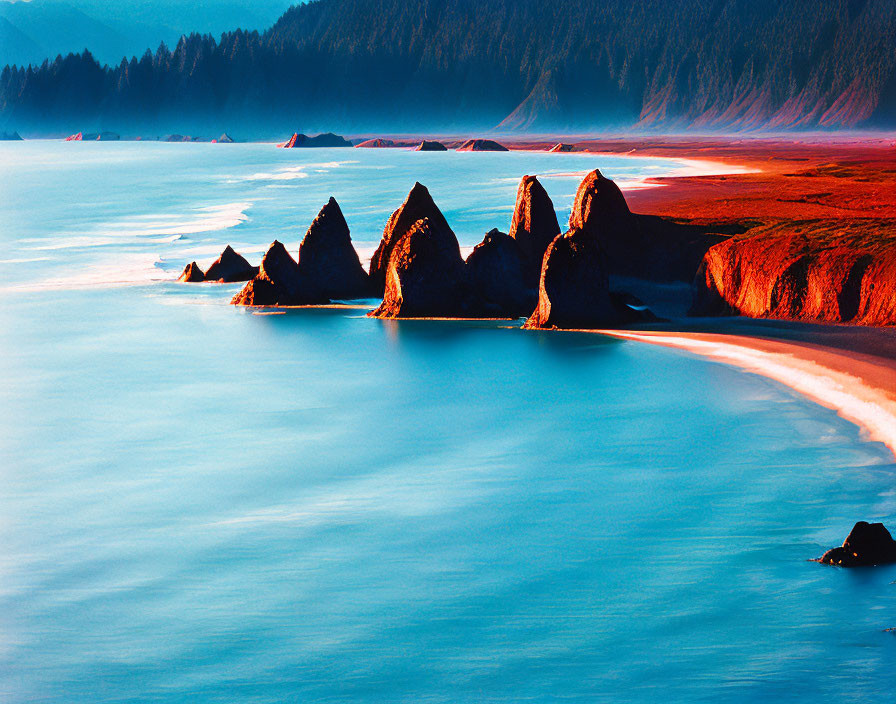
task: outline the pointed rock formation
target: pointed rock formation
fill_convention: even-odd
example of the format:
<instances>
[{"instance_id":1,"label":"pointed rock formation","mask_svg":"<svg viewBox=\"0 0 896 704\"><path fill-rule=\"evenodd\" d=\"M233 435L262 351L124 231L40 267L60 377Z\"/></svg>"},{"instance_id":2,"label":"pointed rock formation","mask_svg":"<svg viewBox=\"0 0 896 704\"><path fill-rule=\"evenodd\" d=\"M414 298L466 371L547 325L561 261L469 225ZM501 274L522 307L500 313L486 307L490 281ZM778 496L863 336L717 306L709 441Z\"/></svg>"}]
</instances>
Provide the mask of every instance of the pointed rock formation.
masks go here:
<instances>
[{"instance_id":1,"label":"pointed rock formation","mask_svg":"<svg viewBox=\"0 0 896 704\"><path fill-rule=\"evenodd\" d=\"M529 315L537 301L537 289L527 284L522 253L517 241L508 235L493 228L473 250L466 260L465 271L467 288L472 298L471 312L484 317L499 317L517 318Z\"/></svg>"},{"instance_id":2,"label":"pointed rock formation","mask_svg":"<svg viewBox=\"0 0 896 704\"><path fill-rule=\"evenodd\" d=\"M396 146L393 140L378 138L374 138L363 141L355 145L356 148L390 148Z\"/></svg>"},{"instance_id":3,"label":"pointed rock formation","mask_svg":"<svg viewBox=\"0 0 896 704\"><path fill-rule=\"evenodd\" d=\"M484 139L469 139L456 149L459 151L509 151L506 147L492 140Z\"/></svg>"},{"instance_id":4,"label":"pointed rock formation","mask_svg":"<svg viewBox=\"0 0 896 704\"><path fill-rule=\"evenodd\" d=\"M415 151L447 151L447 147L442 143L437 141L423 140L415 149Z\"/></svg>"},{"instance_id":5,"label":"pointed rock formation","mask_svg":"<svg viewBox=\"0 0 896 704\"><path fill-rule=\"evenodd\" d=\"M262 260L258 273L230 302L235 305L257 306L280 305L296 305L302 302L302 287L297 264L290 255L283 244L275 240L271 245Z\"/></svg>"},{"instance_id":6,"label":"pointed rock formation","mask_svg":"<svg viewBox=\"0 0 896 704\"><path fill-rule=\"evenodd\" d=\"M589 232L581 229L574 229L555 238L546 251L541 274L537 307L523 327L530 329L539 328L590 329L616 325L623 321L624 316L610 294L604 254L599 244Z\"/></svg>"},{"instance_id":7,"label":"pointed rock formation","mask_svg":"<svg viewBox=\"0 0 896 704\"><path fill-rule=\"evenodd\" d=\"M837 547L826 552L818 561L825 564L836 565L846 567L869 566L887 564L896 562L896 543L887 529L882 523L870 523L861 520L854 527L844 542L842 547Z\"/></svg>"},{"instance_id":8,"label":"pointed rock formation","mask_svg":"<svg viewBox=\"0 0 896 704\"><path fill-rule=\"evenodd\" d=\"M383 318L434 317L455 317L461 315L462 301L464 294L464 265L456 237L444 221L423 218L414 223L392 248L387 268L384 299L379 307L368 315Z\"/></svg>"},{"instance_id":9,"label":"pointed rock formation","mask_svg":"<svg viewBox=\"0 0 896 704\"><path fill-rule=\"evenodd\" d=\"M205 281L205 274L194 260L193 262L187 265L178 279L178 282L187 282L192 283Z\"/></svg>"},{"instance_id":10,"label":"pointed rock formation","mask_svg":"<svg viewBox=\"0 0 896 704\"><path fill-rule=\"evenodd\" d=\"M315 293L315 297L324 300L361 298L372 294L369 277L363 268L352 244L349 229L339 206L335 199L331 197L307 230L299 250L298 266L300 275L307 289Z\"/></svg>"},{"instance_id":11,"label":"pointed rock formation","mask_svg":"<svg viewBox=\"0 0 896 704\"><path fill-rule=\"evenodd\" d=\"M247 281L253 278L259 271L259 267L253 267L247 260L237 253L228 245L217 260L210 266L205 275L205 280L225 283Z\"/></svg>"},{"instance_id":12,"label":"pointed rock formation","mask_svg":"<svg viewBox=\"0 0 896 704\"><path fill-rule=\"evenodd\" d=\"M216 140L212 140L218 143L234 143L234 140L226 133L222 133Z\"/></svg>"},{"instance_id":13,"label":"pointed rock formation","mask_svg":"<svg viewBox=\"0 0 896 704\"><path fill-rule=\"evenodd\" d=\"M369 272L372 286L377 293L384 291L386 276L386 272L393 247L411 228L419 220L428 218L433 226L439 230L446 229L454 235L443 215L424 186L417 181L403 203L390 217L385 227L381 241L370 262Z\"/></svg>"},{"instance_id":14,"label":"pointed rock formation","mask_svg":"<svg viewBox=\"0 0 896 704\"><path fill-rule=\"evenodd\" d=\"M523 259L526 284L533 288L538 287L544 253L549 245L561 232L552 201L535 176L526 175L522 179L519 186L509 234L518 243Z\"/></svg>"}]
</instances>

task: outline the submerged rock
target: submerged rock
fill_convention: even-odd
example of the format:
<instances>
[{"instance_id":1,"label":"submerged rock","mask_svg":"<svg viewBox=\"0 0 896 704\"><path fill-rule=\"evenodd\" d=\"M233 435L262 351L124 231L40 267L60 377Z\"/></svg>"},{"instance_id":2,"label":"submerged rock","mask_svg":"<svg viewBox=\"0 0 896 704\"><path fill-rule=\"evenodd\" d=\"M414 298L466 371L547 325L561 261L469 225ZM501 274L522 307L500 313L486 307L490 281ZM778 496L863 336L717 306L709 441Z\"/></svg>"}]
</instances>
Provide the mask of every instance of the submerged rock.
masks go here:
<instances>
[{"instance_id":1,"label":"submerged rock","mask_svg":"<svg viewBox=\"0 0 896 704\"><path fill-rule=\"evenodd\" d=\"M440 230L445 229L451 230L443 215L434 202L425 186L416 182L403 203L390 217L385 227L381 241L371 259L369 269L371 284L377 293L384 291L387 270L391 253L395 245L411 228L417 221L428 218L433 226Z\"/></svg>"},{"instance_id":2,"label":"submerged rock","mask_svg":"<svg viewBox=\"0 0 896 704\"><path fill-rule=\"evenodd\" d=\"M290 255L283 244L275 240L269 248L263 258L257 274L230 302L235 305L257 306L280 305L294 305L302 302L302 287L297 264Z\"/></svg>"},{"instance_id":3,"label":"submerged rock","mask_svg":"<svg viewBox=\"0 0 896 704\"><path fill-rule=\"evenodd\" d=\"M537 289L527 284L523 256L518 242L508 235L493 228L485 237L482 242L474 247L465 264L466 285L471 297L471 312L484 317L500 317L519 318L529 314L537 302Z\"/></svg>"},{"instance_id":4,"label":"submerged rock","mask_svg":"<svg viewBox=\"0 0 896 704\"><path fill-rule=\"evenodd\" d=\"M294 133L290 139L285 143L278 145L279 147L288 148L309 148L332 147L352 147L351 143L340 136L329 132L312 137L301 133Z\"/></svg>"},{"instance_id":5,"label":"submerged rock","mask_svg":"<svg viewBox=\"0 0 896 704\"><path fill-rule=\"evenodd\" d=\"M469 139L456 149L459 151L509 151L506 147L495 141L486 139Z\"/></svg>"},{"instance_id":6,"label":"submerged rock","mask_svg":"<svg viewBox=\"0 0 896 704\"><path fill-rule=\"evenodd\" d=\"M370 279L361 264L357 253L352 244L349 229L338 203L331 197L308 228L300 246L298 264L299 272L307 290L312 293L314 298L324 301L359 298L371 295Z\"/></svg>"},{"instance_id":7,"label":"submerged rock","mask_svg":"<svg viewBox=\"0 0 896 704\"><path fill-rule=\"evenodd\" d=\"M887 529L882 523L869 523L861 520L853 528L841 547L834 548L826 552L818 561L825 564L836 565L846 567L869 566L892 563L896 562L896 543Z\"/></svg>"},{"instance_id":8,"label":"submerged rock","mask_svg":"<svg viewBox=\"0 0 896 704\"><path fill-rule=\"evenodd\" d=\"M205 274L194 260L193 262L187 265L178 279L178 282L187 282L192 283L205 281Z\"/></svg>"},{"instance_id":9,"label":"submerged rock","mask_svg":"<svg viewBox=\"0 0 896 704\"><path fill-rule=\"evenodd\" d=\"M456 317L462 314L462 300L464 296L464 266L456 236L443 220L424 218L415 222L400 238L391 250L386 275L384 299L379 307L368 315L383 318L432 317Z\"/></svg>"},{"instance_id":10,"label":"submerged rock","mask_svg":"<svg viewBox=\"0 0 896 704\"><path fill-rule=\"evenodd\" d=\"M447 147L445 145L438 141L423 140L415 149L415 151L447 151Z\"/></svg>"},{"instance_id":11,"label":"submerged rock","mask_svg":"<svg viewBox=\"0 0 896 704\"><path fill-rule=\"evenodd\" d=\"M523 260L526 283L533 288L538 287L544 253L549 245L561 232L552 201L536 176L525 175L522 179L519 186L509 234L518 243Z\"/></svg>"},{"instance_id":12,"label":"submerged rock","mask_svg":"<svg viewBox=\"0 0 896 704\"><path fill-rule=\"evenodd\" d=\"M205 275L205 280L225 283L245 281L252 279L259 271L259 267L253 267L247 260L237 253L228 245L217 260L210 266Z\"/></svg>"}]
</instances>

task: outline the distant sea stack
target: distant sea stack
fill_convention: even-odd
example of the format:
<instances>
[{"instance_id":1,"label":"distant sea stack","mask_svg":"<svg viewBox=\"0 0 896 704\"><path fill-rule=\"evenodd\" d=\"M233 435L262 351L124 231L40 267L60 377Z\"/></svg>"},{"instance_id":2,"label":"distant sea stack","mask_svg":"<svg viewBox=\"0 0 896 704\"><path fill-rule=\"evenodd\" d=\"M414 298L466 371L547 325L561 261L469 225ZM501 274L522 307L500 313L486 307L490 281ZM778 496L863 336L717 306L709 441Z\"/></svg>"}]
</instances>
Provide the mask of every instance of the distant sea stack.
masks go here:
<instances>
[{"instance_id":1,"label":"distant sea stack","mask_svg":"<svg viewBox=\"0 0 896 704\"><path fill-rule=\"evenodd\" d=\"M498 151L500 152L509 151L506 147L493 140L483 139L469 139L462 144L456 151Z\"/></svg>"},{"instance_id":2,"label":"distant sea stack","mask_svg":"<svg viewBox=\"0 0 896 704\"><path fill-rule=\"evenodd\" d=\"M826 552L818 561L825 564L847 567L858 567L888 564L896 562L896 543L887 529L882 523L870 523L861 520L853 528L841 547L834 548Z\"/></svg>"},{"instance_id":3,"label":"distant sea stack","mask_svg":"<svg viewBox=\"0 0 896 704\"><path fill-rule=\"evenodd\" d=\"M121 136L116 133L111 132L91 133L87 133L79 132L65 138L65 141L119 141Z\"/></svg>"},{"instance_id":4,"label":"distant sea stack","mask_svg":"<svg viewBox=\"0 0 896 704\"><path fill-rule=\"evenodd\" d=\"M205 281L205 274L194 260L193 262L187 265L178 280L179 282L196 283Z\"/></svg>"},{"instance_id":5,"label":"distant sea stack","mask_svg":"<svg viewBox=\"0 0 896 704\"><path fill-rule=\"evenodd\" d=\"M552 201L536 176L525 175L519 184L509 235L518 243L523 259L525 280L532 288L537 288L540 276L543 257L549 245L561 232Z\"/></svg>"},{"instance_id":6,"label":"distant sea stack","mask_svg":"<svg viewBox=\"0 0 896 704\"><path fill-rule=\"evenodd\" d=\"M459 315L464 292L464 264L456 237L443 219L432 219L425 217L415 222L396 242L391 249L386 272L384 297L379 307L368 315L372 317L393 318L455 317Z\"/></svg>"},{"instance_id":7,"label":"distant sea stack","mask_svg":"<svg viewBox=\"0 0 896 704\"><path fill-rule=\"evenodd\" d=\"M225 249L217 260L206 270L205 281L213 281L224 283L247 281L253 278L259 271L259 267L254 267L244 258L227 245Z\"/></svg>"},{"instance_id":8,"label":"distant sea stack","mask_svg":"<svg viewBox=\"0 0 896 704\"><path fill-rule=\"evenodd\" d=\"M352 147L352 143L338 135L328 132L312 137L299 133L294 133L288 141L277 146L284 148L310 148L333 147Z\"/></svg>"},{"instance_id":9,"label":"distant sea stack","mask_svg":"<svg viewBox=\"0 0 896 704\"><path fill-rule=\"evenodd\" d=\"M216 143L228 143L226 144L234 143L235 140L226 133L222 133L218 138L212 141Z\"/></svg>"},{"instance_id":10,"label":"distant sea stack","mask_svg":"<svg viewBox=\"0 0 896 704\"><path fill-rule=\"evenodd\" d=\"M475 246L465 262L465 280L471 299L471 306L476 315L484 317L518 318L529 315L537 303L537 290L526 278L523 254L516 240L506 234L494 229L486 234L482 242Z\"/></svg>"},{"instance_id":11,"label":"distant sea stack","mask_svg":"<svg viewBox=\"0 0 896 704\"><path fill-rule=\"evenodd\" d=\"M429 218L431 227L440 232L447 228L450 232L450 227L425 186L416 182L404 202L390 217L385 227L381 241L370 262L369 271L372 286L377 293L384 292L386 281L386 272L392 250L397 242L407 233L416 222L425 218Z\"/></svg>"},{"instance_id":12,"label":"distant sea stack","mask_svg":"<svg viewBox=\"0 0 896 704\"><path fill-rule=\"evenodd\" d=\"M447 147L442 143L437 141L423 140L415 149L415 151L447 151Z\"/></svg>"},{"instance_id":13,"label":"distant sea stack","mask_svg":"<svg viewBox=\"0 0 896 704\"><path fill-rule=\"evenodd\" d=\"M575 145L564 143L558 143L549 150L549 152L556 153L565 153L577 151Z\"/></svg>"},{"instance_id":14,"label":"distant sea stack","mask_svg":"<svg viewBox=\"0 0 896 704\"><path fill-rule=\"evenodd\" d=\"M729 239L711 247L704 257L695 280L696 290L691 314L699 316L728 315L884 326L896 324L896 226L891 222L866 222L805 224L797 234L785 224L774 224L759 232Z\"/></svg>"},{"instance_id":15,"label":"distant sea stack","mask_svg":"<svg viewBox=\"0 0 896 704\"><path fill-rule=\"evenodd\" d=\"M388 148L395 147L395 142L392 140L377 138L376 138L363 141L355 145L356 148Z\"/></svg>"}]
</instances>

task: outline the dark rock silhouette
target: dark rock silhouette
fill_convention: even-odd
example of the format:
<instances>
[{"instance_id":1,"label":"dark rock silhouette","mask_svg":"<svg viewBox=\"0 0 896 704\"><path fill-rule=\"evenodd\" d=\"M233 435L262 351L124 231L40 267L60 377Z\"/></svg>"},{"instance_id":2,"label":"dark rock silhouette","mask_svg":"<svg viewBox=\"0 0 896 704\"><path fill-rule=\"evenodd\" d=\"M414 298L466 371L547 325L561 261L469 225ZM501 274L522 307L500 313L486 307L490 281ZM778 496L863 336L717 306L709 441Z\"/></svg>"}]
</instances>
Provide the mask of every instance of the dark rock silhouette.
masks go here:
<instances>
[{"instance_id":1,"label":"dark rock silhouette","mask_svg":"<svg viewBox=\"0 0 896 704\"><path fill-rule=\"evenodd\" d=\"M296 305L303 302L303 289L297 264L290 255L283 244L275 240L264 255L257 274L230 302L235 305L258 306L283 305Z\"/></svg>"},{"instance_id":2,"label":"dark rock silhouette","mask_svg":"<svg viewBox=\"0 0 896 704\"><path fill-rule=\"evenodd\" d=\"M550 152L555 153L565 153L577 151L575 146L571 144L562 143L558 143L549 150Z\"/></svg>"},{"instance_id":3,"label":"dark rock silhouette","mask_svg":"<svg viewBox=\"0 0 896 704\"><path fill-rule=\"evenodd\" d=\"M363 268L352 244L349 229L339 206L335 199L331 197L321 210L306 232L299 249L298 267L300 275L307 290L313 293L314 298L324 301L335 299L350 299L363 297L373 294L369 278Z\"/></svg>"},{"instance_id":4,"label":"dark rock silhouette","mask_svg":"<svg viewBox=\"0 0 896 704\"><path fill-rule=\"evenodd\" d=\"M192 283L205 281L205 274L194 260L193 262L187 265L178 279L179 282L187 282Z\"/></svg>"},{"instance_id":5,"label":"dark rock silhouette","mask_svg":"<svg viewBox=\"0 0 896 704\"><path fill-rule=\"evenodd\" d=\"M530 329L540 328L583 329L607 327L617 325L625 321L625 316L610 294L605 257L598 242L590 232L582 229L574 229L555 238L548 247L544 258L539 287L537 307L523 327Z\"/></svg>"},{"instance_id":6,"label":"dark rock silhouette","mask_svg":"<svg viewBox=\"0 0 896 704\"><path fill-rule=\"evenodd\" d=\"M509 151L507 148L495 141L486 139L469 139L456 149L459 151Z\"/></svg>"},{"instance_id":7,"label":"dark rock silhouette","mask_svg":"<svg viewBox=\"0 0 896 704\"><path fill-rule=\"evenodd\" d=\"M369 271L372 286L377 293L384 291L386 276L386 272L393 247L411 228L418 220L429 218L432 226L439 230L450 228L442 213L436 205L425 186L416 182L404 202L390 217L385 227L381 241L370 262Z\"/></svg>"},{"instance_id":8,"label":"dark rock silhouette","mask_svg":"<svg viewBox=\"0 0 896 704\"><path fill-rule=\"evenodd\" d=\"M379 307L368 315L373 317L390 318L425 317L457 317L461 315L464 296L464 265L455 235L443 220L424 218L415 222L392 247L387 268L384 298Z\"/></svg>"},{"instance_id":9,"label":"dark rock silhouette","mask_svg":"<svg viewBox=\"0 0 896 704\"><path fill-rule=\"evenodd\" d=\"M226 133L222 133L216 140L212 140L218 143L234 143L234 140Z\"/></svg>"},{"instance_id":10,"label":"dark rock silhouette","mask_svg":"<svg viewBox=\"0 0 896 704\"><path fill-rule=\"evenodd\" d=\"M290 139L285 143L277 145L284 148L309 148L332 147L352 147L351 143L340 136L329 132L310 137L301 133L294 133Z\"/></svg>"},{"instance_id":11,"label":"dark rock silhouette","mask_svg":"<svg viewBox=\"0 0 896 704\"><path fill-rule=\"evenodd\" d=\"M518 243L523 259L525 279L527 284L534 289L538 287L544 254L548 246L561 232L552 201L543 187L535 176L526 175L522 179L519 186L509 234Z\"/></svg>"},{"instance_id":12,"label":"dark rock silhouette","mask_svg":"<svg viewBox=\"0 0 896 704\"><path fill-rule=\"evenodd\" d=\"M529 314L537 302L537 290L526 281L523 255L518 242L508 235L493 228L480 244L476 245L466 261L465 270L467 289L471 297L470 311L484 317L502 317L519 318Z\"/></svg>"},{"instance_id":13,"label":"dark rock silhouette","mask_svg":"<svg viewBox=\"0 0 896 704\"><path fill-rule=\"evenodd\" d=\"M247 281L253 278L259 271L259 267L253 267L247 260L237 253L228 245L217 260L206 270L205 281L214 281L225 283Z\"/></svg>"},{"instance_id":14,"label":"dark rock silhouette","mask_svg":"<svg viewBox=\"0 0 896 704\"><path fill-rule=\"evenodd\" d=\"M896 562L896 543L887 529L882 523L870 523L861 520L854 527L844 542L842 547L837 547L826 552L818 561L825 564L836 565L846 567L869 566L892 563Z\"/></svg>"},{"instance_id":15,"label":"dark rock silhouette","mask_svg":"<svg viewBox=\"0 0 896 704\"><path fill-rule=\"evenodd\" d=\"M437 141L423 140L415 149L415 151L447 151L447 147L442 143Z\"/></svg>"},{"instance_id":16,"label":"dark rock silhouette","mask_svg":"<svg viewBox=\"0 0 896 704\"><path fill-rule=\"evenodd\" d=\"M22 141L22 138L17 131L10 132L0 132L0 141Z\"/></svg>"},{"instance_id":17,"label":"dark rock silhouette","mask_svg":"<svg viewBox=\"0 0 896 704\"><path fill-rule=\"evenodd\" d=\"M376 138L363 141L355 145L356 148L387 148L394 147L395 143L393 140Z\"/></svg>"}]
</instances>

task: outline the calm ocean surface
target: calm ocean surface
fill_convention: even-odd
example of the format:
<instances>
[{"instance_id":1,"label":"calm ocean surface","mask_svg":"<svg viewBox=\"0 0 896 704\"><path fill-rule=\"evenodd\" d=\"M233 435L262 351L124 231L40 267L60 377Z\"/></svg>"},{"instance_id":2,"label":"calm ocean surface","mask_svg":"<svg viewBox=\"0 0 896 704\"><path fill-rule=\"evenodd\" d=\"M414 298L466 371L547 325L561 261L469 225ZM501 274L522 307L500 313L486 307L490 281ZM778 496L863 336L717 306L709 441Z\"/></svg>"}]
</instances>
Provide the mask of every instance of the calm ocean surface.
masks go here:
<instances>
[{"instance_id":1,"label":"calm ocean surface","mask_svg":"<svg viewBox=\"0 0 896 704\"><path fill-rule=\"evenodd\" d=\"M368 150L278 150L269 145L0 143L0 702L418 702L889 701L896 681L896 600L896 567L848 571L806 562L842 540L859 518L896 524L896 467L884 446L864 441L856 427L771 381L673 350L575 333L524 332L504 323L376 321L351 308L254 315L226 304L238 287L171 283L189 259L206 266L228 242L255 262L274 237L295 251L308 223L331 194L341 203L360 252L372 252L386 219L417 179L428 186L466 248L492 227L507 229L519 176L538 172L564 221L581 173L596 167L625 182L689 167L680 163L567 154L442 154Z\"/></svg>"}]
</instances>

